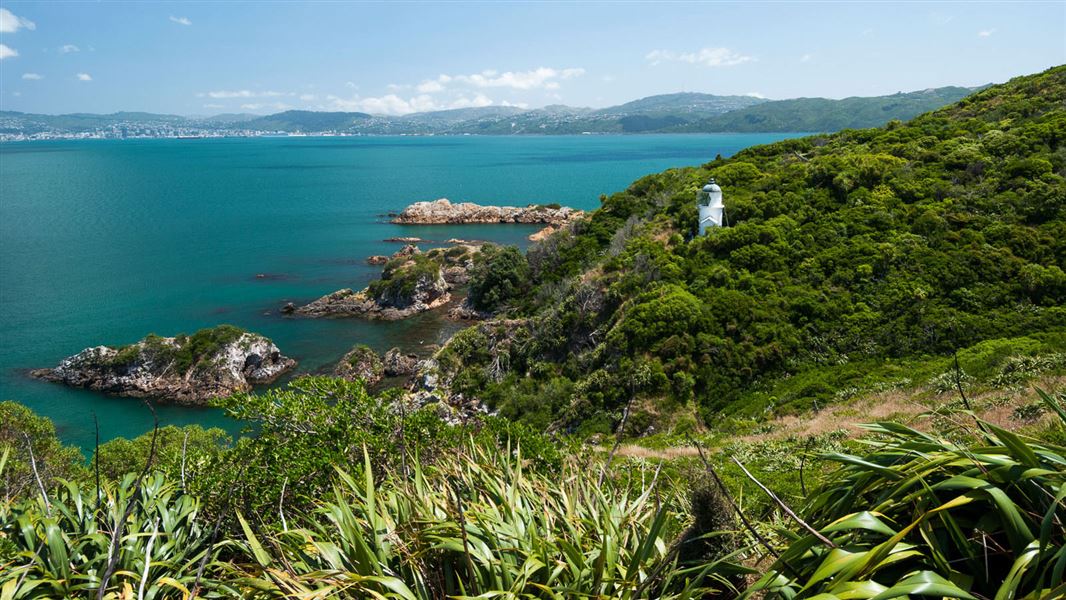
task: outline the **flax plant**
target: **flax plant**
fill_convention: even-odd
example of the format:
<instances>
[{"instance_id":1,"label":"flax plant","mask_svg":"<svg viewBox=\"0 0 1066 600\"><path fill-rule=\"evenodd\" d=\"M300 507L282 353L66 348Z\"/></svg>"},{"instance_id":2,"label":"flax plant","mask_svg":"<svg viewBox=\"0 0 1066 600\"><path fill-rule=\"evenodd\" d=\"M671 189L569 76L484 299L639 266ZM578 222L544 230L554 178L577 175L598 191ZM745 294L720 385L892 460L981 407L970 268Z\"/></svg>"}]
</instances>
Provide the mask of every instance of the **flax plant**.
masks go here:
<instances>
[{"instance_id":1,"label":"flax plant","mask_svg":"<svg viewBox=\"0 0 1066 600\"><path fill-rule=\"evenodd\" d=\"M214 570L215 552L209 538L210 524L203 523L199 515L199 502L159 474L146 477L135 499L135 477L129 474L121 482L101 488L98 496L95 488L62 481L47 501L44 496L0 505L0 600L29 598L188 598L197 583L201 564ZM205 591L219 586L209 577L200 577L201 597L217 596L218 591ZM113 534L124 517L122 533L117 545L117 556L111 555ZM113 562L112 574L103 593L99 590L103 574Z\"/></svg>"},{"instance_id":2,"label":"flax plant","mask_svg":"<svg viewBox=\"0 0 1066 600\"><path fill-rule=\"evenodd\" d=\"M244 570L245 581L255 580L267 596L313 598L329 595L401 599L466 598L612 598L702 598L729 591L729 577L744 570L729 562L732 556L716 557L694 567L679 564L677 538L688 521L674 492L651 485L643 489L608 481L599 486L588 474L569 467L555 477L523 472L520 453L500 453L476 447L427 468L415 465L407 480L398 475L375 482L369 458L359 478L342 472L332 500L321 504L308 527L286 531L261 540L248 527L245 541L258 564Z\"/></svg>"},{"instance_id":3,"label":"flax plant","mask_svg":"<svg viewBox=\"0 0 1066 600\"><path fill-rule=\"evenodd\" d=\"M776 598L869 599L882 600L916 594L965 599L1026 600L1066 597L1066 448L1007 431L989 423L974 420L976 443L962 445L892 422L865 426L875 436L862 456L839 453L824 457L841 465L835 476L811 496L803 516L834 544L832 548L811 535L785 533L792 542L768 574L748 594L766 591ZM1066 424L1066 411L1054 397L1039 391L1046 406ZM972 412L961 415L972 420Z\"/></svg>"}]
</instances>

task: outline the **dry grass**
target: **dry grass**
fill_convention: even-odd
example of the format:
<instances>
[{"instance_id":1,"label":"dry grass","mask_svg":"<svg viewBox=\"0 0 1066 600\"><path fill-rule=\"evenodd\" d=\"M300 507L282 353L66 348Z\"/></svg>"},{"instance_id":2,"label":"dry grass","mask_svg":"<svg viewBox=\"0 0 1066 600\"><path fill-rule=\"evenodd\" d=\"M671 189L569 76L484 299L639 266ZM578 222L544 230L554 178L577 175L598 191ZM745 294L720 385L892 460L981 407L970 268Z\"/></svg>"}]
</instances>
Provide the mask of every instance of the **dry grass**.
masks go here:
<instances>
[{"instance_id":1,"label":"dry grass","mask_svg":"<svg viewBox=\"0 0 1066 600\"><path fill-rule=\"evenodd\" d=\"M624 444L619 446L616 456L654 460L669 460L681 458L690 458L699 456L697 448L690 446L674 447L659 449L653 449L633 444ZM610 451L610 447L596 446L596 450L605 454Z\"/></svg>"},{"instance_id":2,"label":"dry grass","mask_svg":"<svg viewBox=\"0 0 1066 600\"><path fill-rule=\"evenodd\" d=\"M910 389L893 390L862 395L848 402L832 405L817 412L795 415L780 416L768 422L764 433L734 437L735 441L752 443L799 437L819 436L842 430L848 431L848 438L858 438L866 433L859 424L891 420L906 424L918 430L932 433L938 429L936 420L921 417L931 411L959 401L958 393L949 392L937 394L918 386ZM1066 375L1036 377L1024 385L1013 388L983 390L966 396L980 419L1010 431L1048 423L1055 418L1046 413L1034 420L1018 420L1015 415L1015 410L1036 401L1034 389L1055 390L1066 388ZM692 446L683 446L660 449L653 449L634 444L624 444L618 447L617 456L646 459L661 460L698 457L698 449ZM610 446L596 448L605 453L610 451Z\"/></svg>"},{"instance_id":3,"label":"dry grass","mask_svg":"<svg viewBox=\"0 0 1066 600\"><path fill-rule=\"evenodd\" d=\"M805 436L816 436L840 430L847 430L850 437L857 437L864 433L858 424L889 420L897 421L927 433L933 429L931 420L919 418L923 414L959 401L958 393L949 392L935 394L921 387L866 394L846 403L834 405L812 414L782 416L770 421L767 433L744 436L738 439L750 442ZM966 395L979 418L1008 430L1016 430L1052 417L1045 415L1036 421L1019 421L1013 417L1015 409L1033 402L1036 397L1034 388L1049 390L1060 389L1066 384L1066 375L1038 377L1016 388L986 390Z\"/></svg>"}]
</instances>

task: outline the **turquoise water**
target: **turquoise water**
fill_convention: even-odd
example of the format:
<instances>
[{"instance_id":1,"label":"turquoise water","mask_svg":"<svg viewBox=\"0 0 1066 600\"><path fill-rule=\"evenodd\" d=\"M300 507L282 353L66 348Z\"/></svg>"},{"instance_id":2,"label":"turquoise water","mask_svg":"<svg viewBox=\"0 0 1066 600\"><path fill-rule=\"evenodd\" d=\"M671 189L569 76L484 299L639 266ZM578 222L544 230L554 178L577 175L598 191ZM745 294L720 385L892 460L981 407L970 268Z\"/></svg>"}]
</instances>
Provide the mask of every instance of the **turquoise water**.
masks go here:
<instances>
[{"instance_id":1,"label":"turquoise water","mask_svg":"<svg viewBox=\"0 0 1066 600\"><path fill-rule=\"evenodd\" d=\"M585 209L596 208L599 195L622 189L639 176L672 167L698 164L752 145L789 137L785 134L502 137L265 138L200 140L62 141L0 144L0 399L14 399L53 419L63 440L91 448L94 413L99 418L101 439L137 435L151 429L151 413L138 400L110 397L29 379L26 369L50 366L89 345L131 343L151 332L168 336L228 322L270 336L286 354L299 359L301 373L326 370L357 342L383 351L395 344L413 351L444 340L451 328L433 315L392 323L351 320L309 320L280 318L276 309L285 301L303 302L343 287L361 288L380 271L362 262L368 255L392 253L399 245L382 241L393 236L415 236L431 240L467 238L522 244L535 228L526 226L399 226L386 223L384 214L416 201L443 198L489 204L559 203ZM163 406L158 409L162 423L236 426L214 409Z\"/></svg>"}]
</instances>

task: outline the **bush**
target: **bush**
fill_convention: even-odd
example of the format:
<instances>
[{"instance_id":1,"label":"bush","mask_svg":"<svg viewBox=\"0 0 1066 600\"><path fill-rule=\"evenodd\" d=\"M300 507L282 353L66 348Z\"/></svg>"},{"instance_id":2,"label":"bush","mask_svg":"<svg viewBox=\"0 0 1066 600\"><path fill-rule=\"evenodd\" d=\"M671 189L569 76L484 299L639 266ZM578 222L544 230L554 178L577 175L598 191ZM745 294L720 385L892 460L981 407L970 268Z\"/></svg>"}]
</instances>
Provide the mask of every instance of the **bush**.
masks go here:
<instances>
[{"instance_id":1,"label":"bush","mask_svg":"<svg viewBox=\"0 0 1066 600\"><path fill-rule=\"evenodd\" d=\"M474 308L484 311L493 312L526 293L529 282L529 268L526 259L517 248L510 246L502 247L486 244L476 256L470 273L469 290L469 301Z\"/></svg>"},{"instance_id":2,"label":"bush","mask_svg":"<svg viewBox=\"0 0 1066 600\"><path fill-rule=\"evenodd\" d=\"M38 495L37 476L46 490L52 489L59 479L76 480L86 476L82 455L77 448L65 446L57 438L54 425L50 419L36 415L26 406L10 401L2 401L0 405L0 456L7 452L7 464L0 482L0 497L16 499ZM34 472L34 463L36 467L36 476Z\"/></svg>"}]
</instances>

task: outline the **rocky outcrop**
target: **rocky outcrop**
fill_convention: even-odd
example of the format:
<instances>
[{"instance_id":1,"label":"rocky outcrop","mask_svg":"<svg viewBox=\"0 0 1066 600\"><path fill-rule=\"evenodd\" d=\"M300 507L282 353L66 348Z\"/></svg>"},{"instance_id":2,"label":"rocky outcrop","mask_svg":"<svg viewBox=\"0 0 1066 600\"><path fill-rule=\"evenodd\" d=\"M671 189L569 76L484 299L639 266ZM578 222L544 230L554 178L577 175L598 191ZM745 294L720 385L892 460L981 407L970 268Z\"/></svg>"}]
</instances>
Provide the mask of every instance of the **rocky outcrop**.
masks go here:
<instances>
[{"instance_id":1,"label":"rocky outcrop","mask_svg":"<svg viewBox=\"0 0 1066 600\"><path fill-rule=\"evenodd\" d=\"M464 298L462 302L452 308L448 311L447 316L450 320L461 321L484 320L491 318L492 314L484 311L481 311L473 307L467 298Z\"/></svg>"},{"instance_id":2,"label":"rocky outcrop","mask_svg":"<svg viewBox=\"0 0 1066 600\"><path fill-rule=\"evenodd\" d=\"M406 377L415 374L418 368L419 363L417 355L404 353L398 348L392 348L385 353L384 360L384 374L389 377Z\"/></svg>"},{"instance_id":3,"label":"rocky outcrop","mask_svg":"<svg viewBox=\"0 0 1066 600\"><path fill-rule=\"evenodd\" d=\"M335 367L334 374L347 380L362 380L368 385L373 385L380 381L386 373L384 364L380 357L370 348L364 345L357 345L349 351Z\"/></svg>"},{"instance_id":4,"label":"rocky outcrop","mask_svg":"<svg viewBox=\"0 0 1066 600\"><path fill-rule=\"evenodd\" d=\"M295 310L296 314L313 318L330 317L361 317L370 319L397 320L445 305L451 300L450 290L454 286L464 284L468 279L467 271L473 266L473 257L481 247L464 245L445 248L435 248L423 254L416 245L406 245L387 260L380 279L371 283L366 289L357 292L347 288L335 291Z\"/></svg>"},{"instance_id":5,"label":"rocky outcrop","mask_svg":"<svg viewBox=\"0 0 1066 600\"><path fill-rule=\"evenodd\" d=\"M584 213L568 207L537 205L529 205L524 207L504 206L485 206L467 202L453 204L448 199L442 198L431 202L417 202L404 209L392 222L398 224L477 224L502 223L542 224L560 226L573 220Z\"/></svg>"},{"instance_id":6,"label":"rocky outcrop","mask_svg":"<svg viewBox=\"0 0 1066 600\"><path fill-rule=\"evenodd\" d=\"M416 408L433 407L441 418L446 422L453 425L462 424L492 413L485 405L475 398L469 398L460 393L453 394L441 381L439 364L434 358L418 362L418 368L406 400L410 405Z\"/></svg>"},{"instance_id":7,"label":"rocky outcrop","mask_svg":"<svg viewBox=\"0 0 1066 600\"><path fill-rule=\"evenodd\" d=\"M220 326L215 328L202 330L191 336L162 337L151 335L134 344L122 347L99 346L88 348L62 361L54 368L33 370L30 375L38 378L121 396L146 397L182 404L205 404L208 399L251 390L253 384L268 383L295 366L296 361L283 355L269 338L230 326Z\"/></svg>"},{"instance_id":8,"label":"rocky outcrop","mask_svg":"<svg viewBox=\"0 0 1066 600\"><path fill-rule=\"evenodd\" d=\"M451 300L446 283L440 275L435 279L419 276L410 295L375 297L366 290L356 292L348 288L335 291L296 309L296 314L313 318L344 317L362 317L370 319L391 320L399 320L443 305Z\"/></svg>"}]
</instances>

